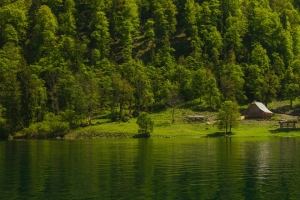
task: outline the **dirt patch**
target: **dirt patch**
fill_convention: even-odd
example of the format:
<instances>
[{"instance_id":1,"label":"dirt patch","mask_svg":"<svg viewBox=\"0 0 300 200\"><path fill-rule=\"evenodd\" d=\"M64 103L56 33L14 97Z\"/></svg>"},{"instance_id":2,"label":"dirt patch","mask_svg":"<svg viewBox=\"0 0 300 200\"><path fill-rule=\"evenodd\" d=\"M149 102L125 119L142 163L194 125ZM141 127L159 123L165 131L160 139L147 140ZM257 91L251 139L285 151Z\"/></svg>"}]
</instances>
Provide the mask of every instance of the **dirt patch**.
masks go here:
<instances>
[{"instance_id":1,"label":"dirt patch","mask_svg":"<svg viewBox=\"0 0 300 200\"><path fill-rule=\"evenodd\" d=\"M241 120L241 124L254 125L272 125L276 124L280 121L291 120L298 120L298 118L299 117L286 114L276 114L273 118L269 119L247 119Z\"/></svg>"}]
</instances>

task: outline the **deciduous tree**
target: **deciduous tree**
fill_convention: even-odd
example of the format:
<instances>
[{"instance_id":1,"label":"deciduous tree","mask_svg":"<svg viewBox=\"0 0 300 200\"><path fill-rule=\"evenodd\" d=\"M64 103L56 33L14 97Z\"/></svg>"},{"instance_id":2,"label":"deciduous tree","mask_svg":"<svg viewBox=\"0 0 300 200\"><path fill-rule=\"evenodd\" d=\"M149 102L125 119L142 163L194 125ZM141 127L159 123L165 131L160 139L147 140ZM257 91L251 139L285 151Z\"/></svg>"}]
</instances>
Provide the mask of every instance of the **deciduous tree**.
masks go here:
<instances>
[{"instance_id":1,"label":"deciduous tree","mask_svg":"<svg viewBox=\"0 0 300 200\"><path fill-rule=\"evenodd\" d=\"M227 133L231 133L232 128L237 127L239 124L240 118L240 114L238 108L238 106L236 102L229 101L225 101L222 105L217 116L220 121L219 122L218 127L220 130L224 130L225 128L225 135L227 135Z\"/></svg>"}]
</instances>

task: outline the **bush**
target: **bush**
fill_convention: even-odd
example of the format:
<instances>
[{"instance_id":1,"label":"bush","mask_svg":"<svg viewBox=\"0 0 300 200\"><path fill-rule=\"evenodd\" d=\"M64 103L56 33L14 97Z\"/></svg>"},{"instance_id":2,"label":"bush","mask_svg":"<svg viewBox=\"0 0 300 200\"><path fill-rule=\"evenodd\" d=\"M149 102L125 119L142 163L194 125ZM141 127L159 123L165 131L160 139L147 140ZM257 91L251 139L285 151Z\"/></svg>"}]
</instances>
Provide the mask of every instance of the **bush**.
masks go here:
<instances>
[{"instance_id":1,"label":"bush","mask_svg":"<svg viewBox=\"0 0 300 200\"><path fill-rule=\"evenodd\" d=\"M150 133L154 132L153 131L154 122L152 121L151 117L148 113L142 112L138 117L136 122L139 127L138 133L141 134L146 135L144 136L150 137Z\"/></svg>"},{"instance_id":2,"label":"bush","mask_svg":"<svg viewBox=\"0 0 300 200\"><path fill-rule=\"evenodd\" d=\"M24 128L23 131L28 138L46 138L63 137L70 128L69 123L67 122L62 122L60 116L56 116L52 113L48 113L50 114L47 114L44 121L32 124L27 128Z\"/></svg>"},{"instance_id":3,"label":"bush","mask_svg":"<svg viewBox=\"0 0 300 200\"><path fill-rule=\"evenodd\" d=\"M111 110L110 117L111 121L114 122L118 121L120 113L117 111L113 110L112 112Z\"/></svg>"},{"instance_id":4,"label":"bush","mask_svg":"<svg viewBox=\"0 0 300 200\"><path fill-rule=\"evenodd\" d=\"M121 121L124 122L128 122L130 119L131 117L132 116L127 113L123 114L123 116L121 117Z\"/></svg>"}]
</instances>

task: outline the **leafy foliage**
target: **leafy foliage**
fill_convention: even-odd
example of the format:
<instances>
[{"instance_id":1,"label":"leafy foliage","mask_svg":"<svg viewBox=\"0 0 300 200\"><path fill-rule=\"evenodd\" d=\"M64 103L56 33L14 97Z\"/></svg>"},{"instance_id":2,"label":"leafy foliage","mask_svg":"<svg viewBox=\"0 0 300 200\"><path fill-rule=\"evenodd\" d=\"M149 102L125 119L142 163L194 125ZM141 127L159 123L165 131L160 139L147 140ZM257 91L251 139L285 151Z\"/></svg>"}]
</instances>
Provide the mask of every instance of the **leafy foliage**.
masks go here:
<instances>
[{"instance_id":1,"label":"leafy foliage","mask_svg":"<svg viewBox=\"0 0 300 200\"><path fill-rule=\"evenodd\" d=\"M52 113L48 113L45 117L44 121L42 122L34 123L29 126L29 127L24 129L24 132L27 138L45 138L62 137L65 135L70 128L68 123L66 122L62 122L61 120L61 116L56 116Z\"/></svg>"},{"instance_id":2,"label":"leafy foliage","mask_svg":"<svg viewBox=\"0 0 300 200\"><path fill-rule=\"evenodd\" d=\"M218 116L217 118L220 120L218 126L219 129L221 130L225 129L225 134L230 133L231 133L231 129L238 126L240 119L240 114L239 112L237 103L230 101L225 101L222 105L219 111Z\"/></svg>"},{"instance_id":3,"label":"leafy foliage","mask_svg":"<svg viewBox=\"0 0 300 200\"><path fill-rule=\"evenodd\" d=\"M154 122L152 121L151 117L148 113L144 112L143 112L141 113L140 113L138 117L136 122L139 127L138 133L141 134L146 135L148 138L150 135L153 131Z\"/></svg>"},{"instance_id":4,"label":"leafy foliage","mask_svg":"<svg viewBox=\"0 0 300 200\"><path fill-rule=\"evenodd\" d=\"M182 100L200 99L199 103L211 109L217 109L222 101L236 101L240 104L257 100L267 104L277 98L290 100L291 104L300 94L300 17L298 1L278 0L245 0L241 1L217 0L145 0L141 1L131 0L98 1L50 0L34 1L16 0L0 2L0 103L3 109L2 117L5 121L5 130L12 134L34 124L43 123L47 112L63 117L59 120L69 123L72 128L84 124L91 125L95 115L109 110L114 120L120 120L141 112L162 108L170 98L171 87L176 86L176 91Z\"/></svg>"}]
</instances>

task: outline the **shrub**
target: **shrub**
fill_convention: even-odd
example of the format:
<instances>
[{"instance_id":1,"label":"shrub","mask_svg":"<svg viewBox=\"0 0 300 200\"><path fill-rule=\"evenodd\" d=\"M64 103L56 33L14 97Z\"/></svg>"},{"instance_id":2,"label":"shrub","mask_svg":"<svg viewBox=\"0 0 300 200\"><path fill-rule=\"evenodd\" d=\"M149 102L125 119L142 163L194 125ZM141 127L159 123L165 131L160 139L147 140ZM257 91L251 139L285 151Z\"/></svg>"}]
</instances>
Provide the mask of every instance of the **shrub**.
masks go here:
<instances>
[{"instance_id":1,"label":"shrub","mask_svg":"<svg viewBox=\"0 0 300 200\"><path fill-rule=\"evenodd\" d=\"M63 137L70 128L69 123L67 122L62 122L60 116L56 116L52 113L48 113L50 114L47 114L44 121L36 123L31 124L28 128L24 128L23 131L28 138L53 138L59 136L59 137Z\"/></svg>"},{"instance_id":2,"label":"shrub","mask_svg":"<svg viewBox=\"0 0 300 200\"><path fill-rule=\"evenodd\" d=\"M111 121L114 122L118 121L120 113L117 111L113 110L112 112L111 110L110 117Z\"/></svg>"},{"instance_id":3,"label":"shrub","mask_svg":"<svg viewBox=\"0 0 300 200\"><path fill-rule=\"evenodd\" d=\"M126 122L128 122L130 119L131 117L132 116L127 113L124 113L121 119L121 121Z\"/></svg>"},{"instance_id":4,"label":"shrub","mask_svg":"<svg viewBox=\"0 0 300 200\"><path fill-rule=\"evenodd\" d=\"M139 127L138 133L141 134L146 135L144 136L150 137L150 133L154 132L153 131L154 122L152 121L151 117L148 113L142 112L138 117L136 122Z\"/></svg>"}]
</instances>

